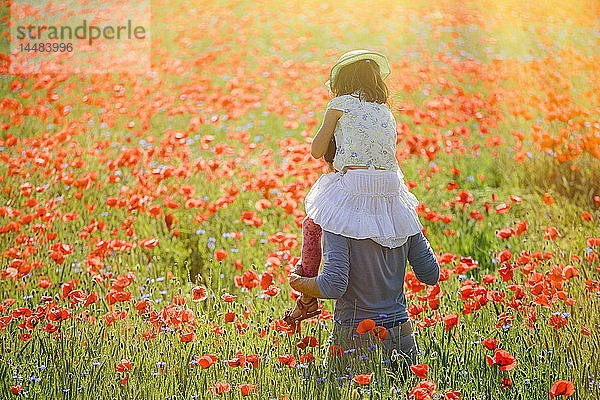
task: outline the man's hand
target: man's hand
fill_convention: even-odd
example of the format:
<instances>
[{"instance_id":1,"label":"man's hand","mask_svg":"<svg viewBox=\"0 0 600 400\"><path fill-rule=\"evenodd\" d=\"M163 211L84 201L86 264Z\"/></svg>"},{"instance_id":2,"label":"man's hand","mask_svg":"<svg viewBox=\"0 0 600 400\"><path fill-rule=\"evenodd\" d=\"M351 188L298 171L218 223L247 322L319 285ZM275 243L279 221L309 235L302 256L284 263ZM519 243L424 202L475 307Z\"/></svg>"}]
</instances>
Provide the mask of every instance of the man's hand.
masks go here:
<instances>
[{"instance_id":1,"label":"man's hand","mask_svg":"<svg viewBox=\"0 0 600 400\"><path fill-rule=\"evenodd\" d=\"M302 268L301 260L299 260L293 268L292 267L291 274L295 274L301 276L302 276L303 271Z\"/></svg>"},{"instance_id":2,"label":"man's hand","mask_svg":"<svg viewBox=\"0 0 600 400\"><path fill-rule=\"evenodd\" d=\"M302 270L302 265L301 260L299 260L292 269L289 276L289 282L291 287L296 290L300 290L295 287L295 286L298 282L300 278L302 278L303 271Z\"/></svg>"},{"instance_id":3,"label":"man's hand","mask_svg":"<svg viewBox=\"0 0 600 400\"><path fill-rule=\"evenodd\" d=\"M292 288L296 290L301 292L310 297L322 298L323 297L318 286L316 277L309 278L301 276L302 270L301 262L298 262L291 271L289 278L289 283Z\"/></svg>"},{"instance_id":4,"label":"man's hand","mask_svg":"<svg viewBox=\"0 0 600 400\"><path fill-rule=\"evenodd\" d=\"M298 280L302 278L301 276L293 272L289 275L289 282L291 287L296 290L300 290L295 287L298 281Z\"/></svg>"}]
</instances>

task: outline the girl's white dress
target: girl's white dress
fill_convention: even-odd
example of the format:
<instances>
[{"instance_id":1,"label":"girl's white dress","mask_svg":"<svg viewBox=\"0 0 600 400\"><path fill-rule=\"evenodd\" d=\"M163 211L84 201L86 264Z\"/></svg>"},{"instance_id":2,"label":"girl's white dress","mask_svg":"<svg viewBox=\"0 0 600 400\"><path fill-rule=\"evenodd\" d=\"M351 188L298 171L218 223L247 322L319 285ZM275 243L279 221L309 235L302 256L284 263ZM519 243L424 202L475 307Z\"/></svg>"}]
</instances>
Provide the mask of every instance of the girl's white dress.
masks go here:
<instances>
[{"instance_id":1,"label":"girl's white dress","mask_svg":"<svg viewBox=\"0 0 600 400\"><path fill-rule=\"evenodd\" d=\"M358 239L370 238L382 245L391 248L399 247L405 243L408 237L417 233L423 229L415 209L419 202L404 183L404 177L395 157L396 141L397 134L395 120L387 105L360 100L358 93L336 97L329 102L326 109L336 109L345 112L338 121L334 133L337 148L334 160L334 168L338 171L322 175L312 187L305 199L305 213L325 230L348 237ZM368 166L370 169L345 169L348 165ZM385 170L378 170L374 167L385 168Z\"/></svg>"}]
</instances>

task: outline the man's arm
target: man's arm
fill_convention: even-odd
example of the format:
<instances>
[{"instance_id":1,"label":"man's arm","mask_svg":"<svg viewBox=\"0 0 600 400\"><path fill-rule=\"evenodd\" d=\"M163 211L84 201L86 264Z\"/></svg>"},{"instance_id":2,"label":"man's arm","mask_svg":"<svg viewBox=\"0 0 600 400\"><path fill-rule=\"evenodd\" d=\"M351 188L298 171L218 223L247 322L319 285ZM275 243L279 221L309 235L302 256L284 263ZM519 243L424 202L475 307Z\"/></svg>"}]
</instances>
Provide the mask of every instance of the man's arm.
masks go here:
<instances>
[{"instance_id":1,"label":"man's arm","mask_svg":"<svg viewBox=\"0 0 600 400\"><path fill-rule=\"evenodd\" d=\"M310 278L300 276L301 271L298 263L289 278L291 287L311 297L334 299L340 298L346 292L350 265L348 240L344 237L327 231L323 231L323 250L324 264L322 272L319 276Z\"/></svg>"},{"instance_id":2,"label":"man's arm","mask_svg":"<svg viewBox=\"0 0 600 400\"><path fill-rule=\"evenodd\" d=\"M440 267L427 239L425 237L421 231L418 234L411 237L410 240L410 246L408 250L408 260L413 269L418 280L428 285L434 285L438 282L440 274Z\"/></svg>"},{"instance_id":3,"label":"man's arm","mask_svg":"<svg viewBox=\"0 0 600 400\"><path fill-rule=\"evenodd\" d=\"M301 268L299 263L295 269L292 272L289 277L289 282L291 287L296 290L301 292L308 296L318 298L324 298L318 286L316 277L304 277L298 274L302 273Z\"/></svg>"}]
</instances>

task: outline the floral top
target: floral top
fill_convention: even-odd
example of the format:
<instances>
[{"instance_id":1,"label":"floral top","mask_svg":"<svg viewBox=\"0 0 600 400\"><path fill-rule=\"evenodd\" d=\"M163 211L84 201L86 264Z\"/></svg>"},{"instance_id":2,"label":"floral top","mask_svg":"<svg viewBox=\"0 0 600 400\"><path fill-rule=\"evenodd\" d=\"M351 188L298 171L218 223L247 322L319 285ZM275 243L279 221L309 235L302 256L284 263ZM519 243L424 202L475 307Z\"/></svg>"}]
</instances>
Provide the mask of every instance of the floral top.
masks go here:
<instances>
[{"instance_id":1,"label":"floral top","mask_svg":"<svg viewBox=\"0 0 600 400\"><path fill-rule=\"evenodd\" d=\"M396 157L396 121L391 111L386 104L381 104L374 102L361 101L358 97L358 91L350 95L343 95L333 98L327 105L326 109L334 109L343 111L343 115L339 118L334 133L337 147L333 165L336 170L341 171L348 165L377 167L395 171L399 169Z\"/></svg>"}]
</instances>

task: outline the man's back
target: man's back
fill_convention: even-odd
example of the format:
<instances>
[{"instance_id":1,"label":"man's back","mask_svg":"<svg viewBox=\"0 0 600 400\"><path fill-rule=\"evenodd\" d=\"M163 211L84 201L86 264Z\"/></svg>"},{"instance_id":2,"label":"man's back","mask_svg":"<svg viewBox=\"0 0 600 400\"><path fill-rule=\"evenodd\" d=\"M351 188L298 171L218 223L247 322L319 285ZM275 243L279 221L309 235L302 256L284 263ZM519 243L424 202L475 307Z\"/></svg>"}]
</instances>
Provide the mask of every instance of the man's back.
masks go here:
<instances>
[{"instance_id":1,"label":"man's back","mask_svg":"<svg viewBox=\"0 0 600 400\"><path fill-rule=\"evenodd\" d=\"M439 265L427 240L422 233L411 236L403 246L392 249L384 247L369 239L352 239L323 230L323 245L324 265L322 273L317 277L317 283L321 292L325 298L337 299L334 312L335 320L345 325L355 325L364 319L369 318L381 323L407 320L406 301L404 294L404 280L407 260L409 261L418 279L425 284L434 285L439 280Z\"/></svg>"}]
</instances>

